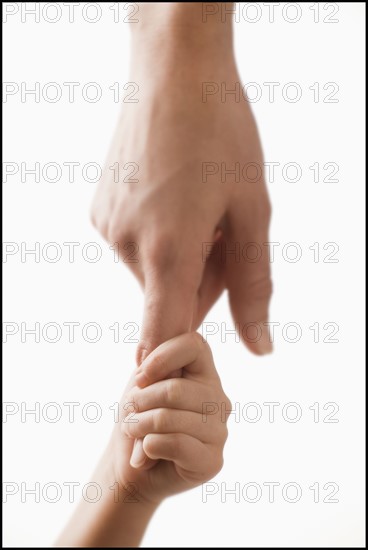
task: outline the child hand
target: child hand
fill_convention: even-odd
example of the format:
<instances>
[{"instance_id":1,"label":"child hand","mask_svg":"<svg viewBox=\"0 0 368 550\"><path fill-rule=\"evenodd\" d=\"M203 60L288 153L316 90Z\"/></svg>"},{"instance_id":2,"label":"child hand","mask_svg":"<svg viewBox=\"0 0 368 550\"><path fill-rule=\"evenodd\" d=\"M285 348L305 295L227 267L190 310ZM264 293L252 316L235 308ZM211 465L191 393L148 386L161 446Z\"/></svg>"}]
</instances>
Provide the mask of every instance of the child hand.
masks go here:
<instances>
[{"instance_id":1,"label":"child hand","mask_svg":"<svg viewBox=\"0 0 368 550\"><path fill-rule=\"evenodd\" d=\"M167 341L153 351L136 371L121 401L121 422L115 428L111 444L116 475L123 486L134 484L141 498L158 504L163 498L199 485L215 476L221 469L223 462L223 448L227 437L226 414L231 408L231 404L224 392L214 364L209 346L198 333L187 333ZM142 453L134 450L134 445L143 447L145 455L157 462L147 470L141 460ZM169 374L182 368L182 378L167 378ZM141 463L134 462L137 456Z\"/></svg>"}]
</instances>

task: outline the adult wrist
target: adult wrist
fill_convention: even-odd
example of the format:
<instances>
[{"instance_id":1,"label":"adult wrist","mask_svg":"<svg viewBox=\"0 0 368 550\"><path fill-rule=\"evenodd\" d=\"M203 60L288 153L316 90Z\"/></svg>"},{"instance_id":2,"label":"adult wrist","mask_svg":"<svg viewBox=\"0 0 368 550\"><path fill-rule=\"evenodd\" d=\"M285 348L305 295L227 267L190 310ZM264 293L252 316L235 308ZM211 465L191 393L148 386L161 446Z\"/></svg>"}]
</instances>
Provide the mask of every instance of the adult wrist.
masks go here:
<instances>
[{"instance_id":1,"label":"adult wrist","mask_svg":"<svg viewBox=\"0 0 368 550\"><path fill-rule=\"evenodd\" d=\"M234 65L234 57L232 39L232 16L222 17L219 3L149 3L139 4L138 23L131 23L132 49L132 68L155 70L157 64L161 67L181 66L188 62L193 66L205 67L210 66L224 67ZM232 3L227 3L227 10L232 9Z\"/></svg>"},{"instance_id":2,"label":"adult wrist","mask_svg":"<svg viewBox=\"0 0 368 550\"><path fill-rule=\"evenodd\" d=\"M220 3L192 2L187 3L177 2L154 2L152 3L139 3L138 6L139 11L134 23L132 22L130 26L133 34L142 36L154 33L159 29L163 31L175 28L179 38L187 32L195 31L199 31L209 37L219 37L231 33L233 16L235 10L233 2Z\"/></svg>"}]
</instances>

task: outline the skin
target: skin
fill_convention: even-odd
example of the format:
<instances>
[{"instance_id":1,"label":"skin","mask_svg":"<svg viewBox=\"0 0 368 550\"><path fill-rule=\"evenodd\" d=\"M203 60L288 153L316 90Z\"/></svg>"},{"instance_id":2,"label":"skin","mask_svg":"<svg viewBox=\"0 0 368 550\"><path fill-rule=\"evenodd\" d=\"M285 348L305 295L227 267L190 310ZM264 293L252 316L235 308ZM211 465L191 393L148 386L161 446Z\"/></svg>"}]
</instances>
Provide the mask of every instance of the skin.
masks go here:
<instances>
[{"instance_id":1,"label":"skin","mask_svg":"<svg viewBox=\"0 0 368 550\"><path fill-rule=\"evenodd\" d=\"M91 212L92 222L107 241L118 246L123 258L132 243L135 251L139 249L137 262L128 264L144 289L145 303L141 337L137 352L137 365L141 364L145 357L161 343L181 333L196 330L222 292L227 289L235 326L246 345L254 354L263 355L273 350L266 324L272 288L270 273L268 238L271 209L262 169L259 179L243 174L239 182L232 176L222 178L222 170L205 181L203 175L203 162L209 162L231 171L237 164L242 168L249 165L263 167L263 156L256 124L248 103L242 96L239 102L230 95L223 102L220 94L203 97L204 84L213 82L231 91L240 80L232 46L232 17L222 15L225 4L169 2L139 4L139 22L132 24L131 71L129 80L139 85L139 103L124 104L110 149L105 170L94 199ZM235 249L243 250L247 243L255 243L260 259L251 262L230 252ZM133 162L138 166L138 182L123 181L124 166ZM135 450L148 469L155 463L144 453L141 440ZM119 182L110 166L119 165ZM226 9L230 12L234 4L226 3ZM212 244L212 254L204 254Z\"/></svg>"},{"instance_id":2,"label":"skin","mask_svg":"<svg viewBox=\"0 0 368 550\"><path fill-rule=\"evenodd\" d=\"M237 103L231 96L222 103L220 95L208 97L208 101L203 101L203 82L225 83L230 90L240 80L233 55L231 17L222 22L219 13L202 22L202 4L150 3L139 5L139 23L132 24L132 52L130 81L139 84L139 103L124 104L108 156L106 167L92 204L92 220L95 226L110 243L119 243L119 250L126 255L124 248L131 241L139 247L136 263L127 263L144 288L145 306L141 338L137 354L138 365L159 344L176 335L196 329L226 287L228 291L232 315L242 337L251 351L261 355L271 351L270 337L262 324L267 320L271 288L270 269L267 242L270 217L270 205L264 180L248 181L242 177L239 183L230 177L221 182L221 172L203 182L203 162L225 163L229 170L236 162L242 166L252 163L262 166L263 158L257 128L248 102L243 99ZM238 243L242 246L248 242L256 243L262 250L261 260L253 262L237 258L233 254L217 255L218 241L230 250ZM122 182L123 169L118 183L114 179L114 171L108 168L117 162L121 168L127 163L134 162L138 165L137 182ZM241 330L250 323L259 323L263 329L261 338L254 342L254 335ZM216 241L215 253L203 262L203 245Z\"/></svg>"},{"instance_id":3,"label":"skin","mask_svg":"<svg viewBox=\"0 0 368 550\"><path fill-rule=\"evenodd\" d=\"M263 174L254 182L254 175L242 176L240 182L230 175L223 180L221 170L204 181L203 162L213 162L230 170L238 163L242 167L252 164L263 167L263 156L256 124L248 102L229 96L222 102L220 94L208 96L204 102L203 82L223 83L229 91L240 81L232 46L232 17L221 18L220 4L205 3L206 13L217 12L204 18L202 3L174 3L139 4L139 22L132 24L131 72L129 80L139 85L139 103L124 104L108 156L106 167L95 196L91 211L93 224L110 244L117 243L124 258L131 243L139 250L136 263L127 263L144 289L145 303L141 337L137 352L137 365L161 343L181 333L196 330L212 306L226 288L235 326L248 348L259 355L271 352L272 346L266 323L272 289L269 264L268 234L271 210ZM231 253L237 246L241 249L251 241L260 251L259 261L248 261ZM122 182L124 165L133 162L138 165L137 182ZM116 182L114 172L110 167L116 163L121 167L120 181ZM207 243L213 243L212 254L203 256ZM146 456L146 466L153 465ZM227 9L231 11L232 3L227 3Z\"/></svg>"},{"instance_id":4,"label":"skin","mask_svg":"<svg viewBox=\"0 0 368 550\"><path fill-rule=\"evenodd\" d=\"M186 333L164 343L148 356L134 374L124 393L120 403L120 417L114 428L109 444L92 478L93 482L100 484L102 497L96 504L82 501L55 546L90 547L121 547L138 546L150 519L159 505L166 497L195 487L209 480L219 472L223 463L223 449L227 436L226 422L228 415L222 411L231 411L231 403L223 391L220 380L214 365L210 348L198 333ZM140 456L132 452L136 440L143 442L144 453L153 461L151 467L146 469L139 464ZM168 379L171 374L179 371L182 376ZM215 408L205 404L216 404ZM127 406L133 402L135 407Z\"/></svg>"}]
</instances>

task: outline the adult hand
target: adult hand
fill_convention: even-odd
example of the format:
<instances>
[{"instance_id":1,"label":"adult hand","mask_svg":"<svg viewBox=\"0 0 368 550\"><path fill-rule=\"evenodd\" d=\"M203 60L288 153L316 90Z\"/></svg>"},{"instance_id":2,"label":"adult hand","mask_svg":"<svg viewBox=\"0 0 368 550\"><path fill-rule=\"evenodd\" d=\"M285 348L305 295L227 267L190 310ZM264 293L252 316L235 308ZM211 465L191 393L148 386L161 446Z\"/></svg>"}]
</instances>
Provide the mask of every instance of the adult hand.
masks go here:
<instances>
[{"instance_id":1,"label":"adult hand","mask_svg":"<svg viewBox=\"0 0 368 550\"><path fill-rule=\"evenodd\" d=\"M248 103L242 95L223 93L240 85L232 50L230 24L208 20L206 25L201 23L198 4L163 3L140 6L140 22L132 33L132 70L130 80L138 84L137 103L124 104L104 173L93 202L92 217L94 224L110 243L118 243L121 254L143 286L145 297L144 319L138 353L138 364L162 342L178 334L196 329L224 289L228 289L232 314L238 330L250 350L258 354L268 353L272 348L266 325L271 287L267 241L270 216L270 204L262 172L263 160L257 128ZM212 254L208 254L211 242L216 242Z\"/></svg>"}]
</instances>

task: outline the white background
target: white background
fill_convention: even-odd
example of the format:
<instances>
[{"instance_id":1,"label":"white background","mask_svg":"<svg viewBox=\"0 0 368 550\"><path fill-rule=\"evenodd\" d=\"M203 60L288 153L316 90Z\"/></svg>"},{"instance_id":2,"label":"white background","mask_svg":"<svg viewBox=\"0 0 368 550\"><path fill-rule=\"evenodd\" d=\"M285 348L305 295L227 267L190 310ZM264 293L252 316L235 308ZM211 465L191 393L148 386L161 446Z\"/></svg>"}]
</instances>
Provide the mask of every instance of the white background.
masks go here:
<instances>
[{"instance_id":1,"label":"white background","mask_svg":"<svg viewBox=\"0 0 368 550\"><path fill-rule=\"evenodd\" d=\"M235 47L243 83L258 82L263 95L253 106L261 134L266 160L280 163L269 189L274 209L270 240L279 243L272 268L275 288L270 317L275 323L275 354L260 359L252 355L234 337L220 328L233 329L225 294L205 319L219 330L208 338L227 394L244 415L230 417L224 468L213 482L219 491L203 503L202 487L168 500L157 511L142 543L148 546L363 546L363 401L364 373L363 350L363 233L364 3L319 4L319 23L309 3L300 4L301 19L293 24L285 20L295 18L295 8L275 7L275 21L270 23L268 8L259 2L260 18L255 24L245 20L258 17L253 7L235 23ZM108 438L114 419L108 407L119 399L134 364L136 343L127 341L129 322L140 325L143 301L139 285L126 267L113 261L113 255L89 222L89 210L96 184L83 180L80 167L89 162L103 163L120 108L108 86L129 81L129 25L121 21L129 12L120 7L120 22L115 24L109 3L101 5L102 18L93 25L81 17L83 3L75 9L75 23L69 23L66 7L56 24L28 16L22 24L21 9L4 24L4 81L31 86L57 81L65 93L56 104L29 96L22 103L20 92L8 97L4 107L5 161L17 163L19 171L4 182L4 241L31 246L59 242L64 255L55 263L29 255L23 263L20 252L5 258L4 320L20 328L4 345L4 400L29 407L57 401L64 412L57 424L28 415L23 423L19 412L4 419L4 481L18 484L19 491L4 504L5 546L50 546L72 512L66 488L58 503L36 502L31 494L21 503L21 485L74 482L86 483ZM59 182L35 181L31 175L22 183L20 164L79 162L74 183L69 182L66 168ZM56 344L29 335L21 342L21 322L29 327L55 322L65 330ZM255 482L263 489L259 502L249 503L240 493L240 502L223 490ZM103 98L95 104L84 100L79 90L88 82L100 83ZM99 343L84 342L80 329L88 322L100 323L102 334ZM99 402L103 416L97 424L84 420L80 411L87 402ZM80 251L87 242L99 243L103 257L96 263L87 262ZM303 494L297 503L289 503L282 496L282 487L290 481L299 484ZM289 162L297 162L303 171L300 180L293 183L283 179L281 168ZM293 103L282 97L283 86L296 81L302 89L302 99ZM294 424L281 416L283 406L296 401L303 414ZM258 422L247 422L246 403L257 402L263 414ZM337 182L324 181L327 161L338 164ZM322 502L332 489L322 489L327 482L338 484L337 503ZM69 103L65 82L80 82L74 103ZM64 402L79 402L74 423L69 423ZM70 344L64 322L78 321L75 342ZM322 422L333 409L322 410L329 401L338 404L335 423ZM281 331L289 323L297 323L302 333L298 342L290 343L296 332ZM337 343L325 342L332 328L323 328L327 322L338 324ZM337 83L336 103L323 102L332 88L322 89L329 82ZM74 263L69 262L65 242L79 242ZM303 251L299 262L290 262L296 249L282 247L296 241ZM269 422L266 402L278 402L274 423ZM340 247L331 262L323 261L333 249L322 250L331 241ZM265 482L280 482L271 504ZM115 343L109 326L120 322L120 343ZM314 503L311 485L320 483L320 503ZM265 82L278 82L272 103ZM311 165L320 163L320 181L314 182ZM321 418L315 423L310 406L318 402ZM317 82L321 91L318 101L309 87ZM319 242L319 262L309 247ZM319 322L319 343L310 327ZM334 23L323 22L338 7ZM46 17L54 17L51 7Z\"/></svg>"}]
</instances>

